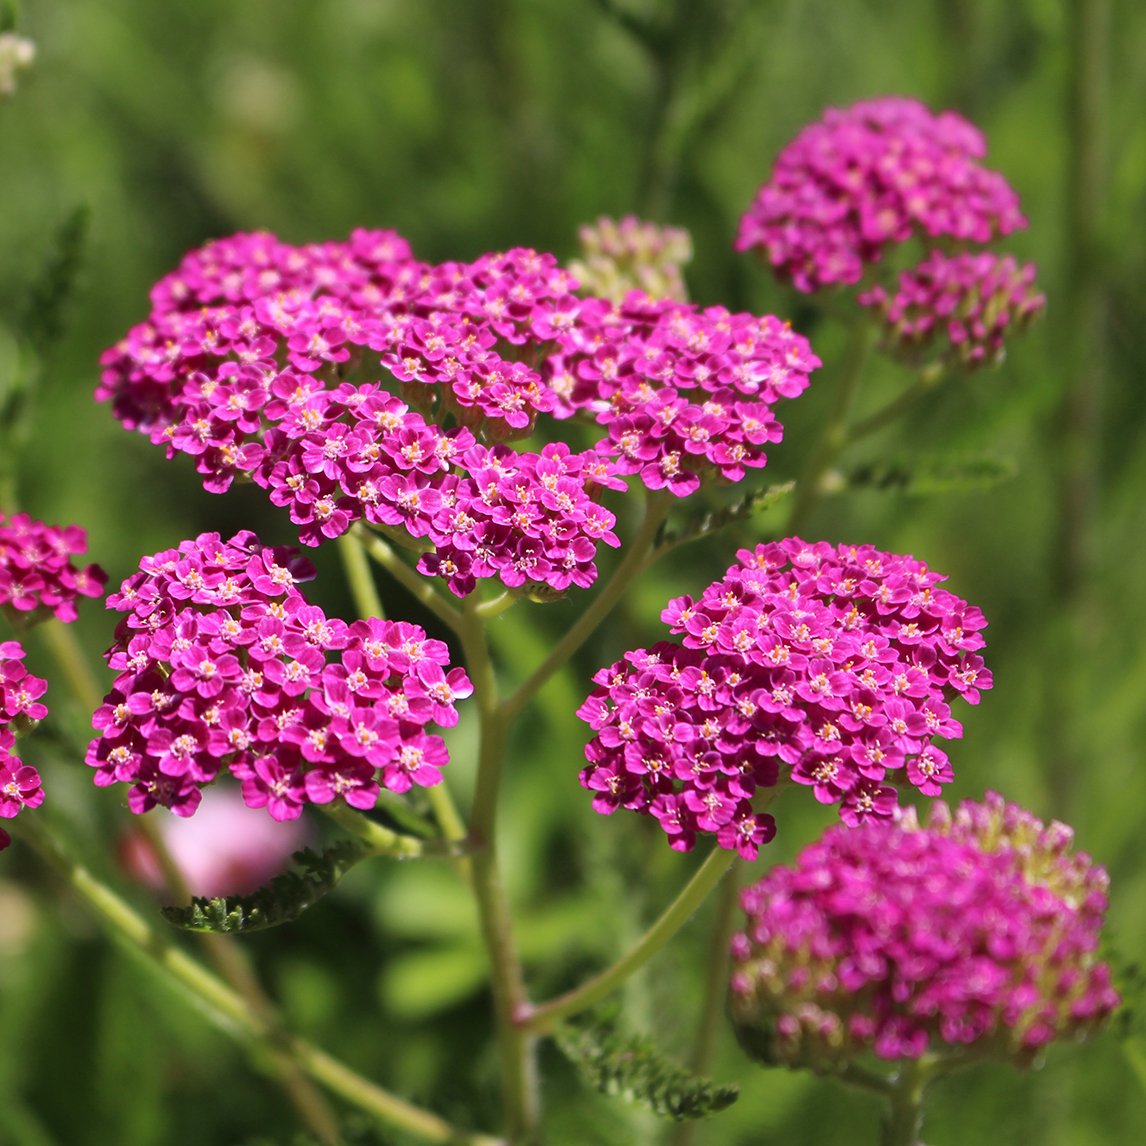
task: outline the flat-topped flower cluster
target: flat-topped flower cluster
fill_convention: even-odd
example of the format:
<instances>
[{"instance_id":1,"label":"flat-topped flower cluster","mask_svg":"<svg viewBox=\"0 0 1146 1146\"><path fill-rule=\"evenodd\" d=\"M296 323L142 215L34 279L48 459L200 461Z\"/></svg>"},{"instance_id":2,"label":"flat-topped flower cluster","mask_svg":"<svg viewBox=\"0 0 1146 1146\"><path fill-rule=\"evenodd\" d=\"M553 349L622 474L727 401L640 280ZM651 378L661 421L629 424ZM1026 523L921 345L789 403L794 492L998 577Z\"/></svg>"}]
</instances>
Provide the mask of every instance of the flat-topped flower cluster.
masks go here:
<instances>
[{"instance_id":1,"label":"flat-topped flower cluster","mask_svg":"<svg viewBox=\"0 0 1146 1146\"><path fill-rule=\"evenodd\" d=\"M985 621L980 611L939 586L944 577L913 558L882 553L871 546L833 546L794 538L738 552L739 562L695 600L687 595L670 602L661 617L682 640L634 651L593 677L598 686L578 712L597 733L587 746L582 784L595 792L594 807L606 815L620 806L656 817L677 850L690 850L702 832L751 859L775 831L771 816L753 810L753 796L786 778L811 788L817 801L839 805L841 818L850 825L895 816L899 783L933 796L953 777L948 756L932 742L962 736L948 702L961 695L972 704L993 681L979 654Z\"/></svg>"},{"instance_id":2,"label":"flat-topped flower cluster","mask_svg":"<svg viewBox=\"0 0 1146 1146\"><path fill-rule=\"evenodd\" d=\"M74 621L77 615L75 602L80 596L97 597L102 594L107 576L97 564L76 567L71 558L85 552L87 545L86 532L78 526L51 526L20 513L6 516L0 511L0 608L14 620L26 623L52 615L64 622Z\"/></svg>"},{"instance_id":3,"label":"flat-topped flower cluster","mask_svg":"<svg viewBox=\"0 0 1146 1146\"><path fill-rule=\"evenodd\" d=\"M770 1062L828 1071L868 1050L886 1060L915 1059L926 1053L963 1053L1009 1059L1023 1065L1054 1038L1082 1037L1096 1030L1119 1003L1107 966L1096 954L1107 897L1107 873L1083 853L1071 853L1072 832L1060 823L1045 824L993 792L981 804L965 802L954 812L937 800L923 828L910 810L896 823L870 823L854 829L832 828L800 854L793 867L775 867L741 896L747 928L733 938L730 1012L746 1046Z\"/></svg>"},{"instance_id":4,"label":"flat-topped flower cluster","mask_svg":"<svg viewBox=\"0 0 1146 1146\"><path fill-rule=\"evenodd\" d=\"M981 131L953 111L934 113L918 101L900 97L886 97L826 111L822 119L804 128L778 156L770 180L761 187L741 223L736 250L760 249L776 273L801 291L812 292L836 284L853 285L861 281L868 266L880 260L888 246L918 236L980 245L1027 226L1015 193L1002 175L980 164L987 148Z\"/></svg>"},{"instance_id":5,"label":"flat-topped flower cluster","mask_svg":"<svg viewBox=\"0 0 1146 1146\"><path fill-rule=\"evenodd\" d=\"M105 355L99 398L112 400L117 418L169 451L193 456L207 488L221 493L237 478L252 479L288 510L305 545L341 535L357 520L400 534L423 551L419 568L464 596L482 578L497 577L510 587L563 589L593 582L598 543L616 544L613 515L596 501L602 488L624 488L628 475L683 497L706 479L733 481L766 462L764 447L782 435L771 407L802 392L817 361L805 340L777 320L630 293L622 302L578 297L574 280L549 256L523 248L462 263L427 264L414 259L405 241L391 232L355 231L347 242L292 247L267 234L236 235L193 252L152 291L152 315ZM539 415L580 419L596 426L598 440L579 453L560 443L538 451L516 451L504 443L533 433Z\"/></svg>"},{"instance_id":6,"label":"flat-topped flower cluster","mask_svg":"<svg viewBox=\"0 0 1146 1146\"><path fill-rule=\"evenodd\" d=\"M27 731L47 715L48 709L41 699L47 690L47 682L29 672L24 664L25 651L18 641L0 641L0 818L12 819L24 809L38 807L44 800L39 773L35 768L22 762L16 752L16 736ZM10 836L0 828L0 851L10 844Z\"/></svg>"},{"instance_id":7,"label":"flat-topped flower cluster","mask_svg":"<svg viewBox=\"0 0 1146 1146\"><path fill-rule=\"evenodd\" d=\"M374 807L381 786L395 792L437 784L448 756L442 739L426 730L429 725L451 726L458 721L454 701L473 691L463 669L449 669L448 648L415 625L371 618L348 624L309 604L296 585L314 572L293 550L263 546L251 532L241 532L226 542L212 532L146 559L107 604L123 613L107 663L120 674L92 721L101 734L91 742L86 759L98 785L130 783L129 806L138 813L160 804L185 817L199 806L202 790L226 770L241 781L244 801L280 820L297 818L306 803L324 804L340 798L359 810Z\"/></svg>"}]
</instances>

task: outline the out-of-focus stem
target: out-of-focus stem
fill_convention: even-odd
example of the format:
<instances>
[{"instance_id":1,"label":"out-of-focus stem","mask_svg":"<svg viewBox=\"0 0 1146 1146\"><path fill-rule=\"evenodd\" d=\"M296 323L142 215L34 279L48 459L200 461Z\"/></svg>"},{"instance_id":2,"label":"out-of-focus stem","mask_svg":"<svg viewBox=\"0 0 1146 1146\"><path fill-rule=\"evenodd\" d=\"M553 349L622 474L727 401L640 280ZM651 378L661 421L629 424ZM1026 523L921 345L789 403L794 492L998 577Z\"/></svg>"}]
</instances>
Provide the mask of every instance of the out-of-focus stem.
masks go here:
<instances>
[{"instance_id":1,"label":"out-of-focus stem","mask_svg":"<svg viewBox=\"0 0 1146 1146\"><path fill-rule=\"evenodd\" d=\"M353 529L365 551L410 592L412 596L456 633L463 621L460 611L447 603L428 581L405 563L388 543L356 524Z\"/></svg>"},{"instance_id":2,"label":"out-of-focus stem","mask_svg":"<svg viewBox=\"0 0 1146 1146\"><path fill-rule=\"evenodd\" d=\"M922 1127L924 1091L931 1076L922 1060L905 1063L893 1079L886 1093L889 1105L881 1139L882 1146L921 1146L919 1136Z\"/></svg>"},{"instance_id":3,"label":"out-of-focus stem","mask_svg":"<svg viewBox=\"0 0 1146 1146\"><path fill-rule=\"evenodd\" d=\"M70 625L52 618L41 625L39 631L58 668L81 707L90 715L103 703L103 694L89 662Z\"/></svg>"},{"instance_id":4,"label":"out-of-focus stem","mask_svg":"<svg viewBox=\"0 0 1146 1146\"><path fill-rule=\"evenodd\" d=\"M941 366L937 365L923 370L914 384L880 409L855 424L848 432L848 442L854 442L879 431L894 422L921 399L934 391L943 379L944 371Z\"/></svg>"},{"instance_id":5,"label":"out-of-focus stem","mask_svg":"<svg viewBox=\"0 0 1146 1146\"><path fill-rule=\"evenodd\" d=\"M577 988L557 998L524 1011L519 1017L519 1026L540 1035L548 1033L561 1021L594 1005L609 994L630 975L641 967L674 936L693 914L712 889L728 871L736 858L736 852L715 848L676 898L633 947L611 966Z\"/></svg>"},{"instance_id":6,"label":"out-of-focus stem","mask_svg":"<svg viewBox=\"0 0 1146 1146\"><path fill-rule=\"evenodd\" d=\"M643 519L635 537L625 547L625 556L602 589L553 648L542 664L507 698L502 707L505 718L511 720L520 713L545 682L571 658L616 604L634 579L643 569L659 528L668 513L673 498L664 491L648 493Z\"/></svg>"},{"instance_id":7,"label":"out-of-focus stem","mask_svg":"<svg viewBox=\"0 0 1146 1146\"><path fill-rule=\"evenodd\" d=\"M353 530L339 537L338 544L347 580L359 617L385 619L385 613L363 547L361 534Z\"/></svg>"},{"instance_id":8,"label":"out-of-focus stem","mask_svg":"<svg viewBox=\"0 0 1146 1146\"><path fill-rule=\"evenodd\" d=\"M424 1141L449 1146L506 1146L499 1138L468 1133L386 1091L305 1040L287 1032L273 1015L258 1014L249 1001L187 955L81 864L69 857L39 817L25 816L21 821L20 834L90 907L113 936L139 950L168 979L187 989L218 1026L240 1042L273 1054L286 1055L309 1076L389 1128L405 1131Z\"/></svg>"},{"instance_id":9,"label":"out-of-focus stem","mask_svg":"<svg viewBox=\"0 0 1146 1146\"><path fill-rule=\"evenodd\" d=\"M1066 623L1049 632L1057 656L1065 656L1068 663L1085 665L1095 652L1097 635L1102 632L1101 599L1094 582L1101 519L1100 460L1102 456L1101 415L1106 372L1107 291L1102 262L1107 160L1107 120L1110 5L1107 0L1071 0L1068 8L1069 76L1065 99L1069 138L1066 172L1066 217L1064 221L1063 296L1057 303L1069 320L1060 324L1061 341L1056 348L1069 382L1054 416L1058 512L1048 549L1056 599L1055 611ZM1065 817L1073 817L1072 803L1078 792L1079 761L1086 752L1079 738L1079 678L1066 672L1047 693L1046 748L1057 806Z\"/></svg>"},{"instance_id":10,"label":"out-of-focus stem","mask_svg":"<svg viewBox=\"0 0 1146 1146\"><path fill-rule=\"evenodd\" d=\"M865 363L875 337L874 326L869 322L858 319L853 327L849 346L841 368L833 408L820 439L798 481L795 502L788 520L786 532L788 536L798 535L807 525L812 512L821 494L824 476L849 442L848 424Z\"/></svg>"}]
</instances>

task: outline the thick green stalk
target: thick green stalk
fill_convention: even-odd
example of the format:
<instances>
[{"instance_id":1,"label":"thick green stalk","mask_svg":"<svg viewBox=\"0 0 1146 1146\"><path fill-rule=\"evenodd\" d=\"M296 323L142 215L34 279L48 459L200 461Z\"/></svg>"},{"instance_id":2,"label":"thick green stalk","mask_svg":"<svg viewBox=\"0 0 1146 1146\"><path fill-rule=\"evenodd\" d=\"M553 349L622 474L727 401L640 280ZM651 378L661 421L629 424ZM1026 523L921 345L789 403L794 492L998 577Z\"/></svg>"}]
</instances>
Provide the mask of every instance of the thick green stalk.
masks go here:
<instances>
[{"instance_id":1,"label":"thick green stalk","mask_svg":"<svg viewBox=\"0 0 1146 1146\"><path fill-rule=\"evenodd\" d=\"M24 815L20 824L20 834L36 851L91 908L111 935L140 951L166 979L186 989L217 1026L242 1043L272 1055L286 1055L317 1082L388 1127L408 1133L426 1142L452 1146L505 1146L501 1139L469 1133L375 1085L309 1042L286 1031L276 1017L258 1013L245 998L199 964L143 918L134 909L62 848L39 816Z\"/></svg>"},{"instance_id":2,"label":"thick green stalk","mask_svg":"<svg viewBox=\"0 0 1146 1146\"><path fill-rule=\"evenodd\" d=\"M467 606L459 631L480 723L478 771L469 825L471 882L477 903L483 940L489 957L497 1044L501 1068L505 1130L513 1146L527 1146L538 1141L540 1129L540 1108L534 1037L517 1025L517 1017L528 1006L519 956L515 944L509 907L497 855L496 816L506 753L508 720L500 695L484 627L475 604Z\"/></svg>"},{"instance_id":3,"label":"thick green stalk","mask_svg":"<svg viewBox=\"0 0 1146 1146\"><path fill-rule=\"evenodd\" d=\"M677 897L631 949L612 965L580 986L557 998L523 1011L518 1020L520 1028L539 1035L549 1033L561 1021L592 1006L608 995L628 977L642 966L666 944L691 917L712 889L733 865L737 853L717 847L711 853Z\"/></svg>"}]
</instances>

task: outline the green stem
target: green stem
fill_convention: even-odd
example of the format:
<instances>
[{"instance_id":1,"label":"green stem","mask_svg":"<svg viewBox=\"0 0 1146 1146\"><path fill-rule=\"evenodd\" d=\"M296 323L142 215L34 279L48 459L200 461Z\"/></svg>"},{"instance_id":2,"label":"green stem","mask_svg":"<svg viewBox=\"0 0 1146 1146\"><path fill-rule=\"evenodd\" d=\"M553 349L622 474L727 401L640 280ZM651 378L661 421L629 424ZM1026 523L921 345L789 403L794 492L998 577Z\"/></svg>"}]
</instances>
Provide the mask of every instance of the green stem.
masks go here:
<instances>
[{"instance_id":1,"label":"green stem","mask_svg":"<svg viewBox=\"0 0 1146 1146\"><path fill-rule=\"evenodd\" d=\"M188 990L218 1027L245 1045L273 1054L285 1054L313 1079L391 1129L401 1130L427 1142L450 1146L506 1146L500 1139L467 1132L379 1087L307 1041L286 1031L276 1017L259 1014L243 997L176 946L84 866L70 858L39 817L25 816L21 821L20 834L98 916L111 935L139 950L168 980Z\"/></svg>"},{"instance_id":2,"label":"green stem","mask_svg":"<svg viewBox=\"0 0 1146 1146\"><path fill-rule=\"evenodd\" d=\"M603 588L554 647L544 661L502 705L505 720L511 720L519 714L545 682L571 658L616 604L637 575L644 569L658 530L668 513L672 502L671 496L662 491L647 494L644 516L636 535L625 547L625 556Z\"/></svg>"},{"instance_id":3,"label":"green stem","mask_svg":"<svg viewBox=\"0 0 1146 1146\"><path fill-rule=\"evenodd\" d=\"M489 957L506 1134L516 1146L524 1146L538 1141L540 1117L539 1090L536 1063L536 1039L517 1024L517 1016L528 1007L521 964L514 939L511 916L497 855L496 817L507 746L508 717L499 697L498 685L485 631L475 603L467 603L458 631L473 689L473 700L480 722L478 769L473 806L470 814L471 882L477 903L483 940Z\"/></svg>"},{"instance_id":4,"label":"green stem","mask_svg":"<svg viewBox=\"0 0 1146 1146\"><path fill-rule=\"evenodd\" d=\"M103 694L86 656L70 626L52 618L38 627L42 638L74 696L83 709L90 715L103 703Z\"/></svg>"},{"instance_id":5,"label":"green stem","mask_svg":"<svg viewBox=\"0 0 1146 1146\"><path fill-rule=\"evenodd\" d=\"M881 1146L921 1146L919 1135L922 1129L924 1092L931 1075L924 1060L906 1063L893 1079L887 1092L889 1107L881 1138Z\"/></svg>"},{"instance_id":6,"label":"green stem","mask_svg":"<svg viewBox=\"0 0 1146 1146\"><path fill-rule=\"evenodd\" d=\"M546 1003L532 1007L518 1017L519 1026L538 1035L549 1033L561 1021L594 1005L609 994L630 975L641 967L674 936L693 914L709 893L732 866L737 857L735 852L716 847L677 897L631 949L611 966L577 988Z\"/></svg>"},{"instance_id":7,"label":"green stem","mask_svg":"<svg viewBox=\"0 0 1146 1146\"><path fill-rule=\"evenodd\" d=\"M463 622L461 612L446 602L434 588L431 582L424 578L404 562L387 542L358 525L352 528L365 551L407 589L415 599L454 631L458 631Z\"/></svg>"},{"instance_id":8,"label":"green stem","mask_svg":"<svg viewBox=\"0 0 1146 1146\"><path fill-rule=\"evenodd\" d=\"M459 853L459 845L451 841L426 840L393 831L340 802L320 806L322 811L347 831L365 844L376 855L405 859L431 857L451 857Z\"/></svg>"},{"instance_id":9,"label":"green stem","mask_svg":"<svg viewBox=\"0 0 1146 1146\"><path fill-rule=\"evenodd\" d=\"M935 390L944 377L943 367L937 364L922 371L914 384L880 409L854 425L849 434L849 439L853 442L877 432L895 421L920 400Z\"/></svg>"},{"instance_id":10,"label":"green stem","mask_svg":"<svg viewBox=\"0 0 1146 1146\"><path fill-rule=\"evenodd\" d=\"M718 1037L723 1025L731 962L730 941L736 922L740 899L740 875L745 866L742 861L735 860L717 895L714 915L710 923L711 933L706 969L704 993L688 1066L695 1075L709 1076L714 1061ZM673 1146L691 1146L698 1128L695 1120L681 1121L673 1138Z\"/></svg>"},{"instance_id":11,"label":"green stem","mask_svg":"<svg viewBox=\"0 0 1146 1146\"><path fill-rule=\"evenodd\" d=\"M347 581L359 618L373 617L384 620L385 612L364 551L361 532L352 530L337 539Z\"/></svg>"},{"instance_id":12,"label":"green stem","mask_svg":"<svg viewBox=\"0 0 1146 1146\"><path fill-rule=\"evenodd\" d=\"M796 536L806 528L812 512L822 492L823 478L849 442L848 423L858 390L863 368L874 340L874 326L868 321L856 321L851 334L851 340L844 360L832 411L819 441L798 481L795 502L787 523L787 536Z\"/></svg>"}]
</instances>

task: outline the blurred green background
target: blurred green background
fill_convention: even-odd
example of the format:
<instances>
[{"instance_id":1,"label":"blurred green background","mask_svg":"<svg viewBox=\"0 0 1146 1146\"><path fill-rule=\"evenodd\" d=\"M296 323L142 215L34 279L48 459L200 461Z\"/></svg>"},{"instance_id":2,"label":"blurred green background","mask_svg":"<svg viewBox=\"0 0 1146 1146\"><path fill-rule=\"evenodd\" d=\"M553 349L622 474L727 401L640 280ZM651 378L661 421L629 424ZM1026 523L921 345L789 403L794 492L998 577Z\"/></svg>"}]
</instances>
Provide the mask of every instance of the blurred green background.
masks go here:
<instances>
[{"instance_id":1,"label":"blurred green background","mask_svg":"<svg viewBox=\"0 0 1146 1146\"><path fill-rule=\"evenodd\" d=\"M698 301L789 316L831 367L841 355L840 331L730 248L739 218L781 147L826 106L891 93L962 111L987 133L990 162L1017 187L1031 225L1008 248L1038 263L1049 319L1014 342L1002 368L954 382L848 461L987 456L1014 461L1018 476L1003 484L925 498L884 491L849 492L822 504L808 536L867 543L924 558L990 618L988 657L997 681L953 748L956 799L996 788L1045 817L1063 818L1112 874L1111 934L1126 961L1146 953L1141 813L1146 804L1146 398L1146 228L1146 9L1130 0L927 0L844 5L823 0L475 0L201 0L193 5L126 0L27 1L19 25L39 54L0 111L0 378L16 369L26 295L75 209L88 208L91 228L64 336L46 359L30 439L19 459L22 507L43 520L84 524L92 553L117 583L147 554L206 529L256 528L269 540L288 541L290 525L253 490L204 494L185 458L173 463L91 401L101 351L147 314L147 289L191 247L237 230L268 229L293 242L343 237L355 226L397 228L423 259L469 259L484 251L525 244L571 257L579 223L632 212L691 229L697 253L688 278ZM294 1124L276 1087L130 956L105 944L89 919L18 846L0 867L0 1146L188 1146L289 1141ZM495 1125L494 1071L472 910L447 868L369 866L299 924L249 940L254 958L297 1026L367 1073L470 1127ZM595 817L576 783L583 729L573 716L593 668L660 635L657 616L666 597L701 589L731 562L732 536L681 552L649 577L573 674L548 686L523 732L505 792L506 858L532 987L543 998L600 965L669 899L692 866L643 823ZM1108 1145L1139 1141L1146 1099L1126 1046L1110 1031L1088 1048L1056 1047L1038 1071L975 1068L938 1086L929 1105L926 1141ZM726 1037L712 1074L742 1084L741 1102L698 1131L699 1144L877 1142L879 1112L871 1100L817 1080L754 1069ZM85 718L60 699L40 744L48 792L81 824L90 858L111 873L126 814L111 793L95 794L75 757ZM684 1058L699 995L707 922L699 917L628 993L632 1021ZM593 1094L547 1049L553 1143L657 1142L661 1126ZM787 431L767 476L797 473L833 399L829 371L781 415ZM575 607L517 608L498 635L508 663L531 664ZM789 858L827 819L792 793L781 803L774 857ZM874 364L861 402L873 408L908 381L894 366ZM345 612L335 555L320 552L316 600ZM109 619L89 605L78 629L94 656L111 640ZM462 722L452 765L464 800L468 727ZM667 30L651 43L628 26L632 14ZM758 538L779 528L781 509L753 524Z\"/></svg>"}]
</instances>

